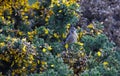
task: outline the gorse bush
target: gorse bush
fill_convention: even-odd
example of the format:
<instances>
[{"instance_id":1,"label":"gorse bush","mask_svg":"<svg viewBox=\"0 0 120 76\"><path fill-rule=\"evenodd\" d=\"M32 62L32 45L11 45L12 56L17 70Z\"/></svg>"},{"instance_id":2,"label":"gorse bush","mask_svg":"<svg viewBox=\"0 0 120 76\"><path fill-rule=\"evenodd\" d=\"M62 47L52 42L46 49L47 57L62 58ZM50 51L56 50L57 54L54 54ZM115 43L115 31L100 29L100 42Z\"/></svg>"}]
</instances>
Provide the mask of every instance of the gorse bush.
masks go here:
<instances>
[{"instance_id":1,"label":"gorse bush","mask_svg":"<svg viewBox=\"0 0 120 76\"><path fill-rule=\"evenodd\" d=\"M96 21L89 24L86 28L86 30L77 25L78 22L80 17L80 11L79 0L23 0L17 0L15 1L11 0L7 0L5 1L1 1L0 9L3 8L3 10L0 10L0 75L20 75L41 76L71 76L75 75L88 76L96 76L96 75L100 76L111 75L111 76L115 75L119 75L120 66L119 51L116 51L115 45L114 42L110 41L103 31L103 27L104 27L102 23ZM70 27L73 27L71 26L76 27L78 36L78 39L76 43L64 43L65 40L69 33Z\"/></svg>"},{"instance_id":2,"label":"gorse bush","mask_svg":"<svg viewBox=\"0 0 120 76\"><path fill-rule=\"evenodd\" d=\"M103 34L101 34L99 35L95 37L94 37L87 35L82 38L82 42L83 40L85 50L88 51L88 55L91 51L95 51L93 52L97 51L96 52L100 50L98 49L104 48L102 47L106 44L104 43L107 43L107 37Z\"/></svg>"},{"instance_id":3,"label":"gorse bush","mask_svg":"<svg viewBox=\"0 0 120 76\"><path fill-rule=\"evenodd\" d=\"M0 34L0 57L1 55L0 62L1 66L0 67L3 74L13 75L17 74L20 75L18 74L22 75L21 74L23 75L34 71L36 66L36 64L34 60L34 55L35 57L36 53L35 47L28 42L26 42L26 39L21 39L21 40L16 38L12 38L8 36L8 37L3 36L5 35ZM27 69L32 69L30 70Z\"/></svg>"},{"instance_id":4,"label":"gorse bush","mask_svg":"<svg viewBox=\"0 0 120 76\"><path fill-rule=\"evenodd\" d=\"M0 21L1 27L0 25L1 32L0 30L1 36L1 40L3 39L5 40L1 41L1 62L1 66L0 72L1 70L2 74L9 75L28 75L32 73L40 73L44 72L43 75L47 73L47 71L52 74L49 70L53 70L53 74L59 75L58 74L67 76L68 74L73 75L72 70L69 70L69 66L68 66L63 62L62 58L59 58L60 53L65 49L63 45L61 45L60 41L62 41L65 37L67 34L68 27L69 29L71 22L72 19L72 24L75 20L76 22L77 16L76 9L78 6L75 0L72 4L69 0L66 5L66 1L46 1L48 0L42 1L36 1L32 3L29 4L28 0L22 1L17 1L13 2L12 0L10 1L6 1L2 2L2 5L0 5L1 8L5 7L1 12L0 10L1 15L0 16L1 20ZM10 40L11 41L7 40L8 37ZM6 65L11 66L7 68L8 67ZM69 18L70 16L70 19L66 19ZM63 26L62 28L60 27ZM64 31L63 29L64 26ZM62 34L65 33L66 33L66 34ZM66 27L67 25L67 29ZM57 57L58 55L58 59ZM5 67L5 71L4 69Z\"/></svg>"}]
</instances>

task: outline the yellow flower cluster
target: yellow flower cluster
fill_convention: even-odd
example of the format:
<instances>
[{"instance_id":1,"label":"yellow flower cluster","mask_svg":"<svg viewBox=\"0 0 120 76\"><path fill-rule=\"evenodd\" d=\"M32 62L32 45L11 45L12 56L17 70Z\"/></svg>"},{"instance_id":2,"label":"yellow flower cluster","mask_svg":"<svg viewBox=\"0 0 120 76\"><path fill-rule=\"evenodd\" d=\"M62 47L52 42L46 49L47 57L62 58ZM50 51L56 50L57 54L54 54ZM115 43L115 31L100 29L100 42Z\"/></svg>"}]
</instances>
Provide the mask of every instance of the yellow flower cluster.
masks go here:
<instances>
[{"instance_id":1,"label":"yellow flower cluster","mask_svg":"<svg viewBox=\"0 0 120 76\"><path fill-rule=\"evenodd\" d=\"M33 3L31 7L35 9L39 9L40 2L36 1L34 4Z\"/></svg>"},{"instance_id":2,"label":"yellow flower cluster","mask_svg":"<svg viewBox=\"0 0 120 76\"><path fill-rule=\"evenodd\" d=\"M103 30L101 29L96 28L101 26L95 25L93 24L95 23L90 23L87 27L89 30L90 28L90 33L96 35L102 34L103 32Z\"/></svg>"},{"instance_id":3,"label":"yellow flower cluster","mask_svg":"<svg viewBox=\"0 0 120 76\"><path fill-rule=\"evenodd\" d=\"M42 51L44 53L48 52L47 51L47 50L50 51L52 50L52 47L48 45L46 45L46 48L43 48Z\"/></svg>"},{"instance_id":4,"label":"yellow flower cluster","mask_svg":"<svg viewBox=\"0 0 120 76\"><path fill-rule=\"evenodd\" d=\"M79 6L76 2L78 1L76 0L61 0L63 4L64 4L69 7L71 5L75 3Z\"/></svg>"},{"instance_id":5,"label":"yellow flower cluster","mask_svg":"<svg viewBox=\"0 0 120 76\"><path fill-rule=\"evenodd\" d=\"M33 40L34 36L37 34L37 30L33 30L35 31L28 32L28 36L30 41Z\"/></svg>"},{"instance_id":6,"label":"yellow flower cluster","mask_svg":"<svg viewBox=\"0 0 120 76\"><path fill-rule=\"evenodd\" d=\"M69 22L66 26L67 30L68 29L70 28L70 24Z\"/></svg>"},{"instance_id":7,"label":"yellow flower cluster","mask_svg":"<svg viewBox=\"0 0 120 76\"><path fill-rule=\"evenodd\" d=\"M22 43L18 45L22 47L13 48L15 47L18 46L14 44L19 41L20 41L20 39L14 38L12 38L8 36L8 37L5 38L6 42L10 42L5 44L6 43L2 42L0 44L0 49L5 46L6 46L7 51L4 51L4 48L3 51L5 52L1 53L0 54L0 60L2 60L6 62L7 63L11 63L11 65L10 65L12 69L11 72L11 73L13 76L15 75L22 74L24 71L25 75L28 73L27 67L28 68L30 66L31 66L31 70L28 71L32 71L31 72L35 70L36 64L34 61L34 57L36 54L35 50L36 51L34 47L32 46L34 45L30 45L27 41L26 43L26 39L22 39L21 42ZM6 66L6 64L5 66L2 62L1 64L4 66L2 67ZM13 68L15 67L17 66L17 68Z\"/></svg>"},{"instance_id":8,"label":"yellow flower cluster","mask_svg":"<svg viewBox=\"0 0 120 76\"><path fill-rule=\"evenodd\" d=\"M9 0L5 0L4 2L3 0L1 4L3 5L0 5L0 9L3 9L1 10L0 11L0 17L1 17L3 21L7 22L7 24L11 23L11 21L9 20L4 19L3 14L6 10L8 13L7 18L9 19L13 19L9 16L11 16L13 11L14 11L13 8L17 9L21 8L21 6L25 7L26 10L26 5L28 5L29 7L28 0L23 0L25 1L21 0L15 0L17 1Z\"/></svg>"},{"instance_id":9,"label":"yellow flower cluster","mask_svg":"<svg viewBox=\"0 0 120 76\"><path fill-rule=\"evenodd\" d=\"M14 10L16 14L14 15L18 15L19 14L19 17L20 15L25 24L29 25L30 24L28 20L28 16L25 14L29 14L31 16L35 15L33 14L35 13L31 11L34 9L37 9L37 11L40 7L40 3L41 2L37 1L31 5L29 4L28 0L14 0L16 1L12 0L4 0L6 1L2 1L0 7L0 19L2 19L3 23L8 25L12 23L14 24L16 20L14 20L13 16ZM3 16L5 11L6 13L7 11L7 15L5 16ZM16 13L17 11L18 13Z\"/></svg>"}]
</instances>

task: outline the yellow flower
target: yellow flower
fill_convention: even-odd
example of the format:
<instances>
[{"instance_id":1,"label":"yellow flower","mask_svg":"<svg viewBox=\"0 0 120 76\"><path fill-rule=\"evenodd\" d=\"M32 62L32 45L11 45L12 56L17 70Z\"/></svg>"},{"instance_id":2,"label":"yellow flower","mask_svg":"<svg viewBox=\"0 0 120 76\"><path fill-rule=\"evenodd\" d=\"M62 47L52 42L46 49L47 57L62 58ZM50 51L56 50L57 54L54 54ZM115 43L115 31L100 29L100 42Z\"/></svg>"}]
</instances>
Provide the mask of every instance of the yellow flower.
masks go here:
<instances>
[{"instance_id":1,"label":"yellow flower","mask_svg":"<svg viewBox=\"0 0 120 76\"><path fill-rule=\"evenodd\" d=\"M33 34L37 34L37 30L35 30L34 29Z\"/></svg>"},{"instance_id":2,"label":"yellow flower","mask_svg":"<svg viewBox=\"0 0 120 76\"><path fill-rule=\"evenodd\" d=\"M6 21L6 24L9 25L11 24L11 21Z\"/></svg>"},{"instance_id":3,"label":"yellow flower","mask_svg":"<svg viewBox=\"0 0 120 76\"><path fill-rule=\"evenodd\" d=\"M61 10L57 11L60 13L63 11Z\"/></svg>"},{"instance_id":4,"label":"yellow flower","mask_svg":"<svg viewBox=\"0 0 120 76\"><path fill-rule=\"evenodd\" d=\"M24 8L24 11L27 12L29 10L26 8Z\"/></svg>"},{"instance_id":5,"label":"yellow flower","mask_svg":"<svg viewBox=\"0 0 120 76\"><path fill-rule=\"evenodd\" d=\"M45 28L44 30L45 34L48 34L48 32L49 34L48 29Z\"/></svg>"},{"instance_id":6,"label":"yellow flower","mask_svg":"<svg viewBox=\"0 0 120 76\"><path fill-rule=\"evenodd\" d=\"M51 67L54 67L54 64L52 64Z\"/></svg>"},{"instance_id":7,"label":"yellow flower","mask_svg":"<svg viewBox=\"0 0 120 76\"><path fill-rule=\"evenodd\" d=\"M52 9L51 11L50 9L48 13L50 14L48 15L50 15L54 14L53 13Z\"/></svg>"},{"instance_id":8,"label":"yellow flower","mask_svg":"<svg viewBox=\"0 0 120 76\"><path fill-rule=\"evenodd\" d=\"M83 32L80 32L79 35L79 41L80 39L83 35Z\"/></svg>"},{"instance_id":9,"label":"yellow flower","mask_svg":"<svg viewBox=\"0 0 120 76\"><path fill-rule=\"evenodd\" d=\"M98 50L97 54L99 57L103 54L99 51Z\"/></svg>"},{"instance_id":10,"label":"yellow flower","mask_svg":"<svg viewBox=\"0 0 120 76\"><path fill-rule=\"evenodd\" d=\"M57 38L59 38L59 35L56 33L54 33L54 37Z\"/></svg>"},{"instance_id":11,"label":"yellow flower","mask_svg":"<svg viewBox=\"0 0 120 76\"><path fill-rule=\"evenodd\" d=\"M49 19L51 17L49 16L51 15L47 15L45 18L46 23Z\"/></svg>"},{"instance_id":12,"label":"yellow flower","mask_svg":"<svg viewBox=\"0 0 120 76\"><path fill-rule=\"evenodd\" d=\"M63 32L62 37L62 38L66 38L66 36Z\"/></svg>"},{"instance_id":13,"label":"yellow flower","mask_svg":"<svg viewBox=\"0 0 120 76\"><path fill-rule=\"evenodd\" d=\"M10 40L11 39L10 34L6 39L6 40Z\"/></svg>"},{"instance_id":14,"label":"yellow flower","mask_svg":"<svg viewBox=\"0 0 120 76\"><path fill-rule=\"evenodd\" d=\"M37 60L37 63L40 64L40 60Z\"/></svg>"},{"instance_id":15,"label":"yellow flower","mask_svg":"<svg viewBox=\"0 0 120 76\"><path fill-rule=\"evenodd\" d=\"M85 53L83 52L80 54L83 56L85 56Z\"/></svg>"},{"instance_id":16,"label":"yellow flower","mask_svg":"<svg viewBox=\"0 0 120 76\"><path fill-rule=\"evenodd\" d=\"M1 17L2 21L4 21L6 19L3 17Z\"/></svg>"},{"instance_id":17,"label":"yellow flower","mask_svg":"<svg viewBox=\"0 0 120 76\"><path fill-rule=\"evenodd\" d=\"M59 0L52 0L52 4L58 4L59 2Z\"/></svg>"},{"instance_id":18,"label":"yellow flower","mask_svg":"<svg viewBox=\"0 0 120 76\"><path fill-rule=\"evenodd\" d=\"M70 24L69 22L66 26L67 29L70 28Z\"/></svg>"},{"instance_id":19,"label":"yellow flower","mask_svg":"<svg viewBox=\"0 0 120 76\"><path fill-rule=\"evenodd\" d=\"M26 38L23 38L22 41L26 41Z\"/></svg>"},{"instance_id":20,"label":"yellow flower","mask_svg":"<svg viewBox=\"0 0 120 76\"><path fill-rule=\"evenodd\" d=\"M62 0L63 5L65 2L66 4L66 0Z\"/></svg>"},{"instance_id":21,"label":"yellow flower","mask_svg":"<svg viewBox=\"0 0 120 76\"><path fill-rule=\"evenodd\" d=\"M45 47L44 49L43 47L42 52L44 52L45 54L46 50Z\"/></svg>"},{"instance_id":22,"label":"yellow flower","mask_svg":"<svg viewBox=\"0 0 120 76\"><path fill-rule=\"evenodd\" d=\"M1 44L0 42L0 47L6 46L5 45L5 43L3 41Z\"/></svg>"},{"instance_id":23,"label":"yellow flower","mask_svg":"<svg viewBox=\"0 0 120 76\"><path fill-rule=\"evenodd\" d=\"M28 19L28 16L24 16L25 19Z\"/></svg>"},{"instance_id":24,"label":"yellow flower","mask_svg":"<svg viewBox=\"0 0 120 76\"><path fill-rule=\"evenodd\" d=\"M23 52L26 52L26 45L24 45L22 49Z\"/></svg>"},{"instance_id":25,"label":"yellow flower","mask_svg":"<svg viewBox=\"0 0 120 76\"><path fill-rule=\"evenodd\" d=\"M2 16L2 12L0 12L0 16Z\"/></svg>"},{"instance_id":26,"label":"yellow flower","mask_svg":"<svg viewBox=\"0 0 120 76\"><path fill-rule=\"evenodd\" d=\"M25 15L25 11L24 13L22 10L21 15Z\"/></svg>"},{"instance_id":27,"label":"yellow flower","mask_svg":"<svg viewBox=\"0 0 120 76\"><path fill-rule=\"evenodd\" d=\"M12 38L13 42L17 42L18 40L16 38Z\"/></svg>"},{"instance_id":28,"label":"yellow flower","mask_svg":"<svg viewBox=\"0 0 120 76\"><path fill-rule=\"evenodd\" d=\"M18 33L20 36L24 34L22 33L24 32L20 31Z\"/></svg>"},{"instance_id":29,"label":"yellow flower","mask_svg":"<svg viewBox=\"0 0 120 76\"><path fill-rule=\"evenodd\" d=\"M65 44L65 48L68 49L69 45L67 44Z\"/></svg>"},{"instance_id":30,"label":"yellow flower","mask_svg":"<svg viewBox=\"0 0 120 76\"><path fill-rule=\"evenodd\" d=\"M106 60L105 62L103 62L104 67L105 66L109 64Z\"/></svg>"},{"instance_id":31,"label":"yellow flower","mask_svg":"<svg viewBox=\"0 0 120 76\"><path fill-rule=\"evenodd\" d=\"M46 17L45 20L46 21L50 20Z\"/></svg>"},{"instance_id":32,"label":"yellow flower","mask_svg":"<svg viewBox=\"0 0 120 76\"><path fill-rule=\"evenodd\" d=\"M43 65L46 65L48 63L44 61L41 61L42 66Z\"/></svg>"},{"instance_id":33,"label":"yellow flower","mask_svg":"<svg viewBox=\"0 0 120 76\"><path fill-rule=\"evenodd\" d=\"M70 6L70 2L66 2L66 6L69 7Z\"/></svg>"},{"instance_id":34,"label":"yellow flower","mask_svg":"<svg viewBox=\"0 0 120 76\"><path fill-rule=\"evenodd\" d=\"M57 4L58 8L60 5L58 2Z\"/></svg>"},{"instance_id":35,"label":"yellow flower","mask_svg":"<svg viewBox=\"0 0 120 76\"><path fill-rule=\"evenodd\" d=\"M101 34L98 30L96 33L97 35Z\"/></svg>"},{"instance_id":36,"label":"yellow flower","mask_svg":"<svg viewBox=\"0 0 120 76\"><path fill-rule=\"evenodd\" d=\"M30 25L30 22L28 21L25 22L27 23L25 24Z\"/></svg>"},{"instance_id":37,"label":"yellow flower","mask_svg":"<svg viewBox=\"0 0 120 76\"><path fill-rule=\"evenodd\" d=\"M80 50L83 50L85 48L81 47Z\"/></svg>"},{"instance_id":38,"label":"yellow flower","mask_svg":"<svg viewBox=\"0 0 120 76\"><path fill-rule=\"evenodd\" d=\"M32 64L32 61L30 60L29 59L29 63Z\"/></svg>"},{"instance_id":39,"label":"yellow flower","mask_svg":"<svg viewBox=\"0 0 120 76\"><path fill-rule=\"evenodd\" d=\"M50 5L51 9L54 5L52 4Z\"/></svg>"},{"instance_id":40,"label":"yellow flower","mask_svg":"<svg viewBox=\"0 0 120 76\"><path fill-rule=\"evenodd\" d=\"M22 67L22 69L25 69L27 67Z\"/></svg>"},{"instance_id":41,"label":"yellow flower","mask_svg":"<svg viewBox=\"0 0 120 76\"><path fill-rule=\"evenodd\" d=\"M31 60L35 60L34 59L33 55L29 55L29 59Z\"/></svg>"},{"instance_id":42,"label":"yellow flower","mask_svg":"<svg viewBox=\"0 0 120 76\"><path fill-rule=\"evenodd\" d=\"M33 33L29 32L28 31L28 35L31 35Z\"/></svg>"},{"instance_id":43,"label":"yellow flower","mask_svg":"<svg viewBox=\"0 0 120 76\"><path fill-rule=\"evenodd\" d=\"M33 35L30 35L29 38L30 41L33 40Z\"/></svg>"},{"instance_id":44,"label":"yellow flower","mask_svg":"<svg viewBox=\"0 0 120 76\"><path fill-rule=\"evenodd\" d=\"M95 31L93 30L89 31L92 33Z\"/></svg>"},{"instance_id":45,"label":"yellow flower","mask_svg":"<svg viewBox=\"0 0 120 76\"><path fill-rule=\"evenodd\" d=\"M36 3L33 4L33 8L38 9L39 9L39 4L40 4L37 0Z\"/></svg>"},{"instance_id":46,"label":"yellow flower","mask_svg":"<svg viewBox=\"0 0 120 76\"><path fill-rule=\"evenodd\" d=\"M84 44L85 43L77 42L78 45L83 46Z\"/></svg>"},{"instance_id":47,"label":"yellow flower","mask_svg":"<svg viewBox=\"0 0 120 76\"><path fill-rule=\"evenodd\" d=\"M87 28L94 29L94 25L92 23L88 25Z\"/></svg>"},{"instance_id":48,"label":"yellow flower","mask_svg":"<svg viewBox=\"0 0 120 76\"><path fill-rule=\"evenodd\" d=\"M51 48L53 47L49 46L46 48L50 51L53 49Z\"/></svg>"}]
</instances>

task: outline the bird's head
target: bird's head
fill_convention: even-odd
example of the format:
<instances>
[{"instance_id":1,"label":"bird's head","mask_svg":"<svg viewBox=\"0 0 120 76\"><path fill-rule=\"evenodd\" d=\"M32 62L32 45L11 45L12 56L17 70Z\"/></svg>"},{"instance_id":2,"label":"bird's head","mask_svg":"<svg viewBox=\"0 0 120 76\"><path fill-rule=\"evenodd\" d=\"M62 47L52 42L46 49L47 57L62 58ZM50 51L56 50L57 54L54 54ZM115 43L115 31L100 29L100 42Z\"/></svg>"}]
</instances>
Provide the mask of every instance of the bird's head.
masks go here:
<instances>
[{"instance_id":1,"label":"bird's head","mask_svg":"<svg viewBox=\"0 0 120 76\"><path fill-rule=\"evenodd\" d=\"M70 33L76 33L77 29L75 27L71 27L70 29Z\"/></svg>"}]
</instances>

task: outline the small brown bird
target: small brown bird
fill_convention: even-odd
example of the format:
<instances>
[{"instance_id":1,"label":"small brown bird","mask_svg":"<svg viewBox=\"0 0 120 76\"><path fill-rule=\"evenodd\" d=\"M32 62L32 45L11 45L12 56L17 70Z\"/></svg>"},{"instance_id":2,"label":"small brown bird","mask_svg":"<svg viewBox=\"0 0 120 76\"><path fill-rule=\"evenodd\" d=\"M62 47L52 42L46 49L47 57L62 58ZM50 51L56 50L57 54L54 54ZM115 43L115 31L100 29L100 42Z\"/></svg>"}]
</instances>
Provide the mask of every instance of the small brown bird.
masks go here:
<instances>
[{"instance_id":1,"label":"small brown bird","mask_svg":"<svg viewBox=\"0 0 120 76\"><path fill-rule=\"evenodd\" d=\"M70 29L69 33L65 41L65 43L73 43L77 42L78 35L77 34L77 29L76 28L72 26Z\"/></svg>"}]
</instances>

